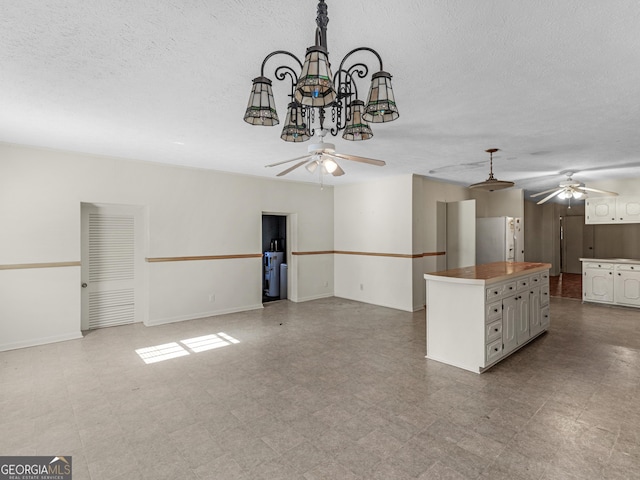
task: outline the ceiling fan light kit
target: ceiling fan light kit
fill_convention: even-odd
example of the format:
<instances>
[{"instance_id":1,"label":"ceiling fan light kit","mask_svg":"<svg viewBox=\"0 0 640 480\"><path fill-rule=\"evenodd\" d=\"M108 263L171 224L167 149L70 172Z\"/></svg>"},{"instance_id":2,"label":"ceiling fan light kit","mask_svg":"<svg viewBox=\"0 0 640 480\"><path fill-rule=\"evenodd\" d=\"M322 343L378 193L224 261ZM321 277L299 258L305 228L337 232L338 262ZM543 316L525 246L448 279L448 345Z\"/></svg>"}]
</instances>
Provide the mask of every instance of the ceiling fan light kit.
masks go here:
<instances>
[{"instance_id":1,"label":"ceiling fan light kit","mask_svg":"<svg viewBox=\"0 0 640 480\"><path fill-rule=\"evenodd\" d=\"M288 106L286 121L281 137L285 141L294 142L307 141L315 132L311 125L318 122L320 131L328 130L334 137L341 131L344 139L354 141L368 140L374 136L368 123L381 123L396 120L399 116L391 83L391 75L384 70L382 59L376 51L368 47L359 47L347 53L333 75L327 47L328 10L325 1L321 0L317 7L315 44L307 49L304 62L288 51L278 50L267 55L263 61L260 75L254 79L244 120L251 125L273 126L279 123L270 79L265 76L265 65L270 58L277 55L289 56L299 67L299 74L289 65L280 65L275 70L275 78L281 81L288 79L291 83L291 100ZM369 72L368 66L359 61L348 66L347 61L356 52L369 52L375 56L379 64L379 71L372 74L367 104L358 98L356 79L365 78ZM324 122L329 115L334 126L327 129Z\"/></svg>"},{"instance_id":2,"label":"ceiling fan light kit","mask_svg":"<svg viewBox=\"0 0 640 480\"><path fill-rule=\"evenodd\" d=\"M336 153L335 146L333 143L324 142L324 137L328 131L323 130L318 133L319 141L318 143L308 145L308 151L307 155L267 165L265 167L273 167L296 161L299 161L294 165L277 174L277 176L283 176L304 165L307 170L311 173L319 172L321 187L322 185L322 174L329 174L336 176L344 175L344 171L337 162L339 160L345 160L357 162L375 166L385 166L385 161L368 158L345 154Z\"/></svg>"},{"instance_id":3,"label":"ceiling fan light kit","mask_svg":"<svg viewBox=\"0 0 640 480\"><path fill-rule=\"evenodd\" d=\"M490 172L489 177L485 181L473 184L467 188L489 191L493 191L509 188L514 186L514 182L508 181L499 180L494 177L492 165L493 161L493 153L494 153L500 150L496 148L492 148L485 151L490 154Z\"/></svg>"},{"instance_id":4,"label":"ceiling fan light kit","mask_svg":"<svg viewBox=\"0 0 640 480\"><path fill-rule=\"evenodd\" d=\"M587 198L589 192L597 193L609 196L617 196L618 193L586 187L585 185L572 179L573 172L566 172L567 180L558 184L557 188L547 190L531 195L531 199L546 194L550 194L536 203L540 205L555 197L562 199L568 199L583 200Z\"/></svg>"}]
</instances>

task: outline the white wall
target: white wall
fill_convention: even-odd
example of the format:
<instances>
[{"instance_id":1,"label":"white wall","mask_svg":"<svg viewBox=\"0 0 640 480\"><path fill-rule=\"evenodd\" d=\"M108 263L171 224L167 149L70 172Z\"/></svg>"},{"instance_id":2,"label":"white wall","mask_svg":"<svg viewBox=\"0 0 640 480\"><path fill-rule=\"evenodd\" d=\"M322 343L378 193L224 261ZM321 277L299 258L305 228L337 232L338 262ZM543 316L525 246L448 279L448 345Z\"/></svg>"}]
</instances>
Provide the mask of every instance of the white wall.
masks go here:
<instances>
[{"instance_id":1,"label":"white wall","mask_svg":"<svg viewBox=\"0 0 640 480\"><path fill-rule=\"evenodd\" d=\"M148 163L0 144L0 266L6 266L0 272L0 350L78 337L80 333L80 267L8 269L7 265L80 261L80 203L143 205L148 213L147 257L205 256L261 253L261 216L264 211L294 214L297 229L293 234L299 251L324 251L333 249L333 188L303 184ZM153 324L261 307L261 258L147 263L149 324ZM333 295L333 259L331 255L289 256L289 267L293 301ZM209 302L209 293L216 293L215 303Z\"/></svg>"},{"instance_id":2,"label":"white wall","mask_svg":"<svg viewBox=\"0 0 640 480\"><path fill-rule=\"evenodd\" d=\"M446 203L470 199L470 190L465 187L447 183L434 181L423 176L413 175L413 222L414 226L412 250L414 254L424 255L414 259L412 263L413 309L417 310L423 307L425 302L425 281L423 275L430 272L440 271L446 269L446 255L432 255L432 254L446 251Z\"/></svg>"},{"instance_id":3,"label":"white wall","mask_svg":"<svg viewBox=\"0 0 640 480\"><path fill-rule=\"evenodd\" d=\"M525 216L524 205L524 190L516 188L507 189L488 192L477 190L470 190L471 198L476 199L476 215L478 218L507 216L523 218Z\"/></svg>"},{"instance_id":4,"label":"white wall","mask_svg":"<svg viewBox=\"0 0 640 480\"><path fill-rule=\"evenodd\" d=\"M341 297L409 311L413 311L412 292L412 229L413 225L412 202L412 175L406 175L363 183L336 187L334 193L335 250L340 251L377 254L373 255L335 254L335 295ZM405 257L381 256L385 254L399 254Z\"/></svg>"}]
</instances>

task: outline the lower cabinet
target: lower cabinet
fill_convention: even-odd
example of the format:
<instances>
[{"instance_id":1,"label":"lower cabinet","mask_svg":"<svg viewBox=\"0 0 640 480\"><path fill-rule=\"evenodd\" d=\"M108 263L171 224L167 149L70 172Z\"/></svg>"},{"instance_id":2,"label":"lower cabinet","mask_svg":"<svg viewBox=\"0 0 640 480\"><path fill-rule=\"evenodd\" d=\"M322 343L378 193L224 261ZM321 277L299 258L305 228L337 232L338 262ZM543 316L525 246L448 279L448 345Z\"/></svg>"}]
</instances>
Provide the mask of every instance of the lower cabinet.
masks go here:
<instances>
[{"instance_id":1,"label":"lower cabinet","mask_svg":"<svg viewBox=\"0 0 640 480\"><path fill-rule=\"evenodd\" d=\"M535 336L548 329L550 322L548 272L543 275L534 275L517 279L515 282L510 282L503 285L496 285L487 289L487 298L491 299L493 303L487 304L485 321L487 326L485 339L486 345L485 358L487 365L505 356L529 341ZM501 296L502 300L497 302L493 301Z\"/></svg>"},{"instance_id":2,"label":"lower cabinet","mask_svg":"<svg viewBox=\"0 0 640 480\"><path fill-rule=\"evenodd\" d=\"M640 306L640 265L617 265L614 280L614 302L618 304L636 306Z\"/></svg>"},{"instance_id":3,"label":"lower cabinet","mask_svg":"<svg viewBox=\"0 0 640 480\"><path fill-rule=\"evenodd\" d=\"M583 262L583 299L587 301L602 302L609 303L613 301L614 281L614 265L610 263L594 262Z\"/></svg>"},{"instance_id":4,"label":"lower cabinet","mask_svg":"<svg viewBox=\"0 0 640 480\"><path fill-rule=\"evenodd\" d=\"M583 259L583 301L603 303L616 305L640 307L640 262L630 261L620 262L610 261L606 262L589 259Z\"/></svg>"}]
</instances>

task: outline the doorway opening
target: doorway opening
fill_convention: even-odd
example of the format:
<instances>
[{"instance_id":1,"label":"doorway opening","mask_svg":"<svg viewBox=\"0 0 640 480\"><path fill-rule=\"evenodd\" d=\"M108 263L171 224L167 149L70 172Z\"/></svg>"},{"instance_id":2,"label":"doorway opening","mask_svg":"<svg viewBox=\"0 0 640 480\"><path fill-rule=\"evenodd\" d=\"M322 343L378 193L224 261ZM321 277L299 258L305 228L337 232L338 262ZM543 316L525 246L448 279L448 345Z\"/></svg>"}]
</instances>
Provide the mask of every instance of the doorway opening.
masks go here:
<instances>
[{"instance_id":1,"label":"doorway opening","mask_svg":"<svg viewBox=\"0 0 640 480\"><path fill-rule=\"evenodd\" d=\"M286 236L287 228L287 217L284 215L268 214L262 214L262 241L263 263L262 285L263 291L263 303L274 301L287 298L288 271L287 258L287 240Z\"/></svg>"}]
</instances>

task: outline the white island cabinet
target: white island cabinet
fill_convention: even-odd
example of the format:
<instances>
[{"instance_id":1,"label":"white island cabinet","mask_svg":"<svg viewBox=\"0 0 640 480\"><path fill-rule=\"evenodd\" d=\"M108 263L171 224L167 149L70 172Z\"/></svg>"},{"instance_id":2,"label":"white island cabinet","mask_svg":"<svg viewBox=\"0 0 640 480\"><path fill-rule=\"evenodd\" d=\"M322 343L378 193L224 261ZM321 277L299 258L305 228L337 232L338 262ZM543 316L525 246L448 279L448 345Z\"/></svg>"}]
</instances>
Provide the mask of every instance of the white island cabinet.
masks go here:
<instances>
[{"instance_id":1,"label":"white island cabinet","mask_svg":"<svg viewBox=\"0 0 640 480\"><path fill-rule=\"evenodd\" d=\"M634 259L601 259L581 258L583 273L583 301L625 306L640 307L640 260Z\"/></svg>"},{"instance_id":2,"label":"white island cabinet","mask_svg":"<svg viewBox=\"0 0 640 480\"><path fill-rule=\"evenodd\" d=\"M549 303L549 270L552 265L545 263L515 262L497 262L426 274L426 330L427 358L478 373L482 372L529 342L547 330L550 322Z\"/></svg>"}]
</instances>

